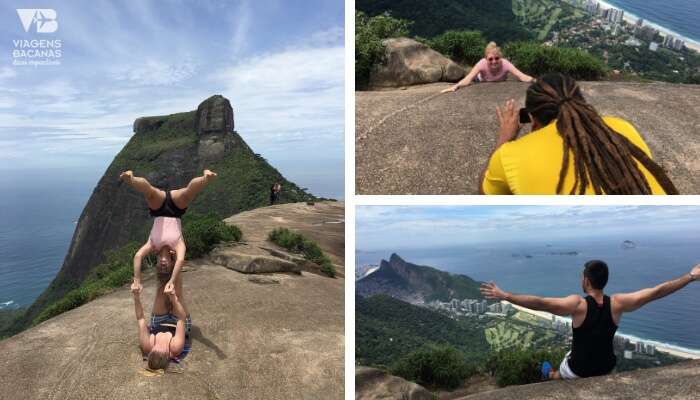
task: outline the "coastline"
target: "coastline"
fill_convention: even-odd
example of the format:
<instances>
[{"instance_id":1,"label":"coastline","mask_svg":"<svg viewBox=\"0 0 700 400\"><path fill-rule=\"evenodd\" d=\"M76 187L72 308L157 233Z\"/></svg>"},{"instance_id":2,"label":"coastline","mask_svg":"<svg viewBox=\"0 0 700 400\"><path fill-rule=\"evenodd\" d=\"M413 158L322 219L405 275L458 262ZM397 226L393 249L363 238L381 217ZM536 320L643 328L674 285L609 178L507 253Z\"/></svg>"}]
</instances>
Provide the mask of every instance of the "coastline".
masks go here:
<instances>
[{"instance_id":1,"label":"coastline","mask_svg":"<svg viewBox=\"0 0 700 400\"><path fill-rule=\"evenodd\" d=\"M644 19L644 24L652 27L658 30L662 36L672 35L675 38L683 40L685 42L685 46L689 49L700 53L700 41L692 39L670 29L653 22ZM634 25L640 17L618 6L608 3L603 0L594 0L604 8L613 8L624 11L623 20L630 24Z\"/></svg>"},{"instance_id":2,"label":"coastline","mask_svg":"<svg viewBox=\"0 0 700 400\"><path fill-rule=\"evenodd\" d=\"M660 342L653 340L649 340L637 337L636 336L622 333L618 333L616 335L629 339L631 344L640 341L652 344L656 347L656 350L673 355L674 356L687 359L700 359L700 350L695 350ZM550 321L554 318L566 321L571 322L569 318L560 317L547 312L533 310L502 300L501 303L510 304L515 309L532 315L545 320Z\"/></svg>"}]
</instances>

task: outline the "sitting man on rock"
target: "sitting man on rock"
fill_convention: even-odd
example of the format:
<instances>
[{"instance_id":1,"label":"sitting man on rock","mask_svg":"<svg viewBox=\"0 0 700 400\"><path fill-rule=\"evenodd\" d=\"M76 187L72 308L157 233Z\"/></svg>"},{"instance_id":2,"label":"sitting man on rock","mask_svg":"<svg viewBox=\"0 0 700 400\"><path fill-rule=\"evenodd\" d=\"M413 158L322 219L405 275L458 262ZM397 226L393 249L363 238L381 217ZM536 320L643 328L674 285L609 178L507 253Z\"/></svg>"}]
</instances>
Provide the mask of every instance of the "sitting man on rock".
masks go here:
<instances>
[{"instance_id":1,"label":"sitting man on rock","mask_svg":"<svg viewBox=\"0 0 700 400\"><path fill-rule=\"evenodd\" d=\"M616 365L616 358L613 348L613 340L623 313L635 311L649 302L662 298L682 288L700 276L700 264L696 265L690 272L676 279L662 283L655 287L643 289L635 292L616 294L608 296L602 291L608 280L608 267L603 261L593 260L585 264L582 279L582 289L587 296L573 295L560 298L549 298L527 295L518 295L501 290L493 282L481 284L481 294L488 299L505 300L514 304L534 310L544 311L561 316L571 316L573 335L572 347L562 361L559 370L554 370L546 360L542 365L543 379L570 379L603 375L610 373Z\"/></svg>"}]
</instances>

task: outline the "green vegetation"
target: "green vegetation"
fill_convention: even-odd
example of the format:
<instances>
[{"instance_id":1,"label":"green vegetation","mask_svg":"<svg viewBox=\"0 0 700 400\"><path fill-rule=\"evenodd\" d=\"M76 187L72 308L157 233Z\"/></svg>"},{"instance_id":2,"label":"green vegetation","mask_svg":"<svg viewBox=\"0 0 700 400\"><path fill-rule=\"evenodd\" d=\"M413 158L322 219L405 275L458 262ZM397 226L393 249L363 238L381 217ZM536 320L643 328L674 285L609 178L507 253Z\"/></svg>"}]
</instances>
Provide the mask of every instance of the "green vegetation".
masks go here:
<instances>
[{"instance_id":1,"label":"green vegetation","mask_svg":"<svg viewBox=\"0 0 700 400\"><path fill-rule=\"evenodd\" d=\"M366 87L369 81L370 72L383 56L383 46L381 42L384 39L393 37L408 36L409 21L393 18L389 15L380 15L370 18L362 12L356 10L355 17L355 72L356 86L360 88Z\"/></svg>"},{"instance_id":2,"label":"green vegetation","mask_svg":"<svg viewBox=\"0 0 700 400\"><path fill-rule=\"evenodd\" d=\"M457 62L469 65L473 65L481 59L487 42L491 40L500 41L499 35L490 35L484 25L463 23L451 29L438 24L433 19L429 22L435 26L440 26L440 30L411 29L437 10L433 7L426 7L424 3L406 0L388 3L380 1L366 4L360 0L356 5L359 10L366 10L371 15L380 11L380 14L370 17L361 11L356 11L355 58L356 87L363 90L368 86L371 69L382 60L383 52L382 40L389 37L408 36L409 32L423 36L416 39ZM506 43L503 47L504 55L522 71L530 75L539 76L549 72L560 72L581 80L597 80L606 75L606 67L601 60L580 49L572 48L546 46L540 43L516 41ZM567 19L577 20L584 17L570 6L566 6L566 13L561 7L551 13L541 3L549 0L534 0L521 2L514 1L510 17L517 16L520 22L526 21L541 27L536 36L540 41L549 35L549 29L561 20L560 14L564 13ZM507 35L508 39L520 40L530 38L529 34ZM444 0L452 7L466 2ZM413 10L409 12L396 12L409 9ZM471 29L480 30L465 30L468 24ZM399 16L407 19L398 19L393 16Z\"/></svg>"},{"instance_id":3,"label":"green vegetation","mask_svg":"<svg viewBox=\"0 0 700 400\"><path fill-rule=\"evenodd\" d=\"M413 36L432 38L448 31L479 30L485 37L500 43L509 41L534 39L534 35L519 24L513 10L512 0L432 0L428 3L424 0L356 0L355 5L356 9L365 13L370 16L374 16L388 12L395 18L413 21L409 33Z\"/></svg>"},{"instance_id":4,"label":"green vegetation","mask_svg":"<svg viewBox=\"0 0 700 400\"><path fill-rule=\"evenodd\" d=\"M475 374L477 370L475 366L469 363L463 353L453 347L445 345L446 346L429 346L413 352L409 354L397 362L391 369L391 373L417 383L423 386L453 389L461 385L465 379Z\"/></svg>"},{"instance_id":5,"label":"green vegetation","mask_svg":"<svg viewBox=\"0 0 700 400\"><path fill-rule=\"evenodd\" d=\"M549 361L552 366L558 366L566 353L564 349L557 349L529 350L509 349L493 353L485 363L485 370L491 375L496 377L498 386L518 385L538 382L542 381L541 374L541 365L542 361Z\"/></svg>"},{"instance_id":6,"label":"green vegetation","mask_svg":"<svg viewBox=\"0 0 700 400\"><path fill-rule=\"evenodd\" d=\"M487 42L479 31L447 31L431 39L426 40L426 44L433 49L453 60L463 64L474 65L484 56L484 52Z\"/></svg>"},{"instance_id":7,"label":"green vegetation","mask_svg":"<svg viewBox=\"0 0 700 400\"><path fill-rule=\"evenodd\" d=\"M569 75L578 80L597 80L606 74L606 69L602 61L582 50L571 48L550 47L532 42L507 43L503 48L504 56L525 73L535 76L540 76L552 72L557 72Z\"/></svg>"},{"instance_id":8,"label":"green vegetation","mask_svg":"<svg viewBox=\"0 0 700 400\"><path fill-rule=\"evenodd\" d=\"M107 252L105 262L97 266L78 288L71 290L59 300L49 305L33 320L32 325L38 324L60 314L80 306L129 282L133 275L133 256L140 246L138 242L131 242L117 250ZM154 257L143 264L146 265L153 263Z\"/></svg>"},{"instance_id":9,"label":"green vegetation","mask_svg":"<svg viewBox=\"0 0 700 400\"><path fill-rule=\"evenodd\" d=\"M33 326L60 314L80 306L90 301L132 281L133 277L133 261L134 255L142 243L133 241L118 249L107 252L106 261L93 269L79 287L71 290L59 300L50 304L31 322ZM201 215L189 213L185 215L183 228L187 245L187 257L192 258L199 257L212 249L214 245L220 242L241 240L241 230L235 226L228 226L213 214ZM155 255L152 254L143 261L143 267L155 266Z\"/></svg>"},{"instance_id":10,"label":"green vegetation","mask_svg":"<svg viewBox=\"0 0 700 400\"><path fill-rule=\"evenodd\" d=\"M512 10L517 20L522 26L536 34L536 40L543 41L549 38L552 30L557 30L562 28L584 20L585 16L583 11L561 1L554 2L550 0L514 0L512 3Z\"/></svg>"},{"instance_id":11,"label":"green vegetation","mask_svg":"<svg viewBox=\"0 0 700 400\"><path fill-rule=\"evenodd\" d=\"M358 364L379 367L390 366L412 353L428 346L438 347L446 345L450 345L462 353L465 359L476 365L485 359L490 348L484 335L484 325L478 319L456 320L429 309L412 305L385 295L378 295L367 298L356 297L355 321L356 337L355 357Z\"/></svg>"},{"instance_id":12,"label":"green vegetation","mask_svg":"<svg viewBox=\"0 0 700 400\"><path fill-rule=\"evenodd\" d=\"M10 336L9 330L16 320L18 319L25 313L26 309L22 308L16 309L10 309L0 310L0 340Z\"/></svg>"},{"instance_id":13,"label":"green vegetation","mask_svg":"<svg viewBox=\"0 0 700 400\"><path fill-rule=\"evenodd\" d=\"M278 228L269 233L268 238L272 242L293 252L303 254L304 258L320 266L321 272L332 278L336 276L335 268L327 255L323 252L318 244L298 233L293 232L286 228Z\"/></svg>"},{"instance_id":14,"label":"green vegetation","mask_svg":"<svg viewBox=\"0 0 700 400\"><path fill-rule=\"evenodd\" d=\"M183 233L187 247L187 258L198 258L210 252L215 245L220 242L228 242L241 241L242 233L238 227L226 224L213 213L204 215L193 213L189 213L184 215L182 219L183 225Z\"/></svg>"}]
</instances>

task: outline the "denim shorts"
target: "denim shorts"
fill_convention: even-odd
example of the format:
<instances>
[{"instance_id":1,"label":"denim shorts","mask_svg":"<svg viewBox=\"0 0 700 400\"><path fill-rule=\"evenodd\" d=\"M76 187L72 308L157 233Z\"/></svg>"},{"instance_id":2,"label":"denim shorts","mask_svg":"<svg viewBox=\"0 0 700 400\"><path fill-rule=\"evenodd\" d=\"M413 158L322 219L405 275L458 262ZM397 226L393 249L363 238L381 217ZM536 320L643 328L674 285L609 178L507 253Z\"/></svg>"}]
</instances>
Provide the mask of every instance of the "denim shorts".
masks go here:
<instances>
[{"instance_id":1,"label":"denim shorts","mask_svg":"<svg viewBox=\"0 0 700 400\"><path fill-rule=\"evenodd\" d=\"M151 315L150 322L150 328L152 331L152 327L162 324L168 324L177 325L178 318L172 313L167 314L157 315ZM191 315L188 314L185 320L185 331L187 336L189 336L191 329L192 324L191 319Z\"/></svg>"}]
</instances>

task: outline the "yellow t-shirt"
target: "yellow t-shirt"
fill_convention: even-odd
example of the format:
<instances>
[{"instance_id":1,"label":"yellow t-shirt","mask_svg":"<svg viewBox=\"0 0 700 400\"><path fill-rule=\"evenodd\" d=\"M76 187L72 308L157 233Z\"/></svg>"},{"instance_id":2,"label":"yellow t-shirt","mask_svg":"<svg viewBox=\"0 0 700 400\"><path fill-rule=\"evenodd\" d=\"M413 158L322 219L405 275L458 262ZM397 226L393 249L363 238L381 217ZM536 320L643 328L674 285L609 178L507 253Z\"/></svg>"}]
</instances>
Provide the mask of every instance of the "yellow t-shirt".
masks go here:
<instances>
[{"instance_id":1,"label":"yellow t-shirt","mask_svg":"<svg viewBox=\"0 0 700 400\"><path fill-rule=\"evenodd\" d=\"M556 129L556 120L548 125L514 141L503 144L491 157L482 186L484 194L513 194L544 195L555 194L563 158L563 140ZM651 158L651 153L648 147L634 127L626 121L612 117L603 117L604 122L611 128L624 136L643 151ZM565 178L562 193L568 194L573 186L575 181L573 161L573 154L570 154L568 169ZM653 194L666 194L651 173L637 161L639 167L649 183ZM590 183L586 189L585 194L595 194Z\"/></svg>"}]
</instances>

